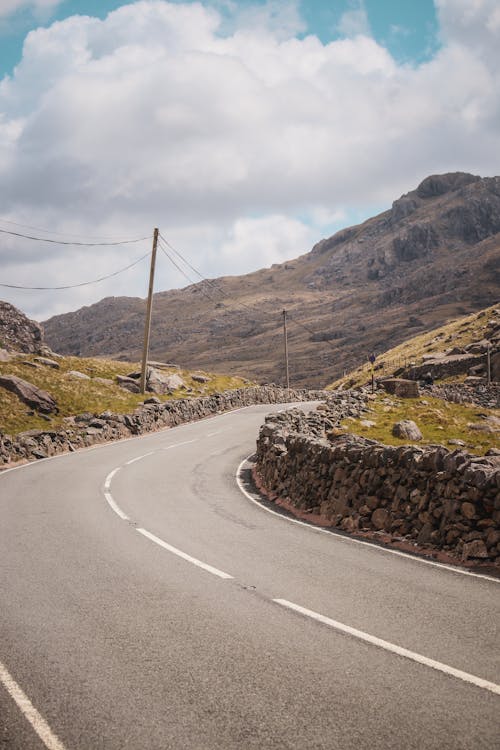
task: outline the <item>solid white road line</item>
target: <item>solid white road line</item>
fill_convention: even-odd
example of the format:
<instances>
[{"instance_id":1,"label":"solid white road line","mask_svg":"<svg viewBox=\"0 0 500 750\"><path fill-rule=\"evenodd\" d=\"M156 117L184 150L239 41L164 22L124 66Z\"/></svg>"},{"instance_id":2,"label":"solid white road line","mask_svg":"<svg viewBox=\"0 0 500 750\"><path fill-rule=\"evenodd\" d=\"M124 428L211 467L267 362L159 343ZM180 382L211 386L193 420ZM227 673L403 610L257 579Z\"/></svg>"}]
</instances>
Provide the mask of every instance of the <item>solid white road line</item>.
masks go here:
<instances>
[{"instance_id":1,"label":"solid white road line","mask_svg":"<svg viewBox=\"0 0 500 750\"><path fill-rule=\"evenodd\" d=\"M275 511L267 506L247 492L242 482L241 475L244 465L248 462L248 457L239 464L236 474L236 481L240 490L245 497L262 510L263 510L279 518L284 521L304 527L314 532L327 534L332 538L342 542L356 544L366 546L373 550L406 558L415 562L428 565L455 573L494 582L500 584L500 579L490 576L473 572L462 568L449 565L406 553L400 550L380 546L376 544L353 537L336 534L334 530L314 525Z\"/></svg>"},{"instance_id":2,"label":"solid white road line","mask_svg":"<svg viewBox=\"0 0 500 750\"><path fill-rule=\"evenodd\" d=\"M354 628L284 599L272 599L275 603L299 613L346 634L408 659L489 691L500 696L500 685L434 660Z\"/></svg>"},{"instance_id":3,"label":"solid white road line","mask_svg":"<svg viewBox=\"0 0 500 750\"><path fill-rule=\"evenodd\" d=\"M24 692L12 677L6 667L0 661L0 681L14 701L43 743L48 750L65 750L64 745L53 732L45 720L33 705Z\"/></svg>"},{"instance_id":4,"label":"solid white road line","mask_svg":"<svg viewBox=\"0 0 500 750\"><path fill-rule=\"evenodd\" d=\"M164 541L153 534L142 528L137 528L136 531L161 547L196 566L222 579L233 579L233 576L226 573L193 557Z\"/></svg>"},{"instance_id":5,"label":"solid white road line","mask_svg":"<svg viewBox=\"0 0 500 750\"><path fill-rule=\"evenodd\" d=\"M126 521L130 521L130 518L122 510L117 504L114 500L112 496L109 492L104 492L104 496L109 505L112 509L121 519Z\"/></svg>"}]
</instances>

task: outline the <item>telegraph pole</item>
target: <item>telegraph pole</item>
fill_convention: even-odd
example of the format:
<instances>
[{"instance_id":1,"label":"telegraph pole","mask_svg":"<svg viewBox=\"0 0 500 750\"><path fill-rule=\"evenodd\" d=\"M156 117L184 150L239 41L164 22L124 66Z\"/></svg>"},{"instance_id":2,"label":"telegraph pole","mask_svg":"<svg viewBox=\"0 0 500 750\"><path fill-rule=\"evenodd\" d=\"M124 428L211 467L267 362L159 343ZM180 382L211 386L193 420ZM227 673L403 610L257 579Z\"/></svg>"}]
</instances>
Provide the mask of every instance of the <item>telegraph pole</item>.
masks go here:
<instances>
[{"instance_id":1,"label":"telegraph pole","mask_svg":"<svg viewBox=\"0 0 500 750\"><path fill-rule=\"evenodd\" d=\"M287 332L287 313L284 308L283 313L284 342L285 361L286 369L286 388L288 389L290 388L289 375L288 349Z\"/></svg>"},{"instance_id":2,"label":"telegraph pole","mask_svg":"<svg viewBox=\"0 0 500 750\"><path fill-rule=\"evenodd\" d=\"M147 373L147 363L149 351L150 331L151 326L152 304L156 255L157 250L158 234L159 230L155 227L154 231L150 270L148 297L144 336L141 375L140 386L141 393L145 394Z\"/></svg>"}]
</instances>

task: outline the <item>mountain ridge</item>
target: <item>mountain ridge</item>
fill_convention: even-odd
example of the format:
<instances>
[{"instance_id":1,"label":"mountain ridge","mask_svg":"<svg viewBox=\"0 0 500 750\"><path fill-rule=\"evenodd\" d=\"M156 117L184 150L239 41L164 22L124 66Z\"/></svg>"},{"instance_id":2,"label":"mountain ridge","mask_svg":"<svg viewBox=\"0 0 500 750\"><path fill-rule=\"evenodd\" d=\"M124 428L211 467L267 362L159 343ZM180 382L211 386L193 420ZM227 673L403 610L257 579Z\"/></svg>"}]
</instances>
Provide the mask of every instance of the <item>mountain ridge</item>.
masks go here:
<instances>
[{"instance_id":1,"label":"mountain ridge","mask_svg":"<svg viewBox=\"0 0 500 750\"><path fill-rule=\"evenodd\" d=\"M151 356L191 367L207 367L256 379L284 382L282 308L289 312L290 373L293 385L314 386L328 382L363 361L372 350L382 351L420 330L428 330L450 319L495 304L500 295L500 177L483 178L463 172L427 176L417 187L394 201L391 208L355 226L346 228L315 244L311 251L289 261L241 276L227 276L175 290L159 292L154 296ZM104 299L80 310L51 318L43 324L47 342L54 349L66 354L103 355L133 359L140 358L145 304L140 298L117 297Z\"/></svg>"}]
</instances>

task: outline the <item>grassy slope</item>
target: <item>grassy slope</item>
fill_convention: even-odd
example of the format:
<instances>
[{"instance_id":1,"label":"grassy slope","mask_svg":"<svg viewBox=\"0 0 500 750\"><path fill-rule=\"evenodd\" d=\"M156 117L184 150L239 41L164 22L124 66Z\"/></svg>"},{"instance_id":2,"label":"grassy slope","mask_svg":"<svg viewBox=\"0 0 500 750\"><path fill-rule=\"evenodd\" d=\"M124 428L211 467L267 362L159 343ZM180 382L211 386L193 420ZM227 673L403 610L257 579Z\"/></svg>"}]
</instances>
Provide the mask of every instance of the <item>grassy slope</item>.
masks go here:
<instances>
[{"instance_id":1,"label":"grassy slope","mask_svg":"<svg viewBox=\"0 0 500 750\"><path fill-rule=\"evenodd\" d=\"M420 364L424 355L455 347L461 347L484 338L484 333L498 306L495 305L477 313L455 320L429 332L416 336L378 356L375 364L377 377L388 376L400 367L405 366L411 363ZM370 379L371 368L368 362L327 386L328 390L342 387L354 387L368 383Z\"/></svg>"},{"instance_id":2,"label":"grassy slope","mask_svg":"<svg viewBox=\"0 0 500 750\"><path fill-rule=\"evenodd\" d=\"M456 446L447 442L451 439L463 440L466 451L482 455L491 448L498 447L500 432L487 432L469 428L470 424L489 424L483 417L490 415L499 416L499 410L491 410L476 406L457 404L426 396L419 399L401 399L383 394L378 394L370 404L370 410L363 420L375 422L375 426L363 426L360 420L351 418L344 421L343 425L347 431L380 441L385 444L398 446L411 443L417 445L440 444L455 450ZM423 435L423 440L418 442L397 438L391 434L394 423L403 419L412 420L417 424Z\"/></svg>"},{"instance_id":3,"label":"grassy slope","mask_svg":"<svg viewBox=\"0 0 500 750\"><path fill-rule=\"evenodd\" d=\"M85 412L98 414L106 410L118 413L127 413L133 411L144 399L144 395L131 393L114 383L110 384L94 381L96 377L113 379L118 375L126 375L141 368L137 364L94 358L64 357L57 360L60 366L58 370L45 366L35 368L23 363L35 361L32 355L22 355L8 363L0 362L0 374L8 374L15 375L30 382L49 393L58 402L59 414L51 416L50 422L37 414L30 414L30 409L13 394L0 387L0 431L13 435L25 430L36 429L57 428L64 424L64 418ZM158 396L162 400L203 395L215 392L242 387L249 382L241 378L205 373L210 379L208 383L200 384L192 379L192 373L172 367L172 370L161 370L166 373L171 372L181 376L190 392L180 389L170 396ZM76 370L90 376L91 380L77 379L67 374L71 370Z\"/></svg>"}]
</instances>

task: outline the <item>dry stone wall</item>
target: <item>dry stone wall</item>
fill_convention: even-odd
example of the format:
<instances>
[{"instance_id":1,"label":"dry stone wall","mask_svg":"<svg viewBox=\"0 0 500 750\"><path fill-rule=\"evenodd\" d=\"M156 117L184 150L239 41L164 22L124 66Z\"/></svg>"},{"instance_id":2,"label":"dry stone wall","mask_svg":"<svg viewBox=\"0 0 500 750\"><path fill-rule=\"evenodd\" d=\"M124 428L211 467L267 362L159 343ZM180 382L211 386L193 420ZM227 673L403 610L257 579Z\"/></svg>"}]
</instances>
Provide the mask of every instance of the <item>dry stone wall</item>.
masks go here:
<instances>
[{"instance_id":1,"label":"dry stone wall","mask_svg":"<svg viewBox=\"0 0 500 750\"><path fill-rule=\"evenodd\" d=\"M322 391L287 390L278 387L250 387L215 394L204 397L173 400L162 402L156 397L148 398L143 405L130 414L120 415L108 411L100 414L83 414L66 419L66 427L62 429L30 430L13 437L0 432L0 468L18 461L40 459L100 443L121 439L197 420L223 412L242 407L257 404L287 403L293 402L324 399L326 394Z\"/></svg>"},{"instance_id":2,"label":"dry stone wall","mask_svg":"<svg viewBox=\"0 0 500 750\"><path fill-rule=\"evenodd\" d=\"M448 552L464 561L471 560L500 564L500 451L491 451L492 455L478 457L459 450L452 452L441 446L416 447L412 446L393 447L360 437L339 433L331 426L344 417L348 398L345 394L329 399L327 410L307 416L296 409L267 417L258 437L255 471L257 482L274 500L279 498L300 511L320 516L324 522L348 532L378 533L395 542L409 542L421 547ZM349 408L362 411L358 403L352 402Z\"/></svg>"}]
</instances>

